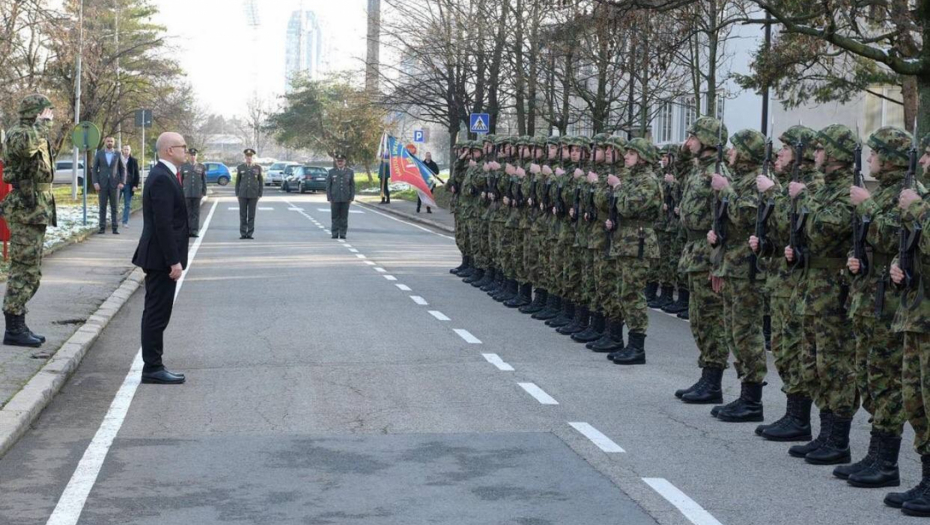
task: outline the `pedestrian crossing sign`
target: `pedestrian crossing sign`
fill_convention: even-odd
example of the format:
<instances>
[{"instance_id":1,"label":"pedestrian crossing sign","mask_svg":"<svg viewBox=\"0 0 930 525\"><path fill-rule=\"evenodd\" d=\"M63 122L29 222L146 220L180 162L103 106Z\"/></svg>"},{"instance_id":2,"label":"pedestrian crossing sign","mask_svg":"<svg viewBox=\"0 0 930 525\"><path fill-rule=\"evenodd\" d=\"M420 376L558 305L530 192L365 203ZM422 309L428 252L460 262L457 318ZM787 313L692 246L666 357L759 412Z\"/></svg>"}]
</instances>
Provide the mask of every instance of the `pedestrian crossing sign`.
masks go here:
<instances>
[{"instance_id":1,"label":"pedestrian crossing sign","mask_svg":"<svg viewBox=\"0 0 930 525\"><path fill-rule=\"evenodd\" d=\"M490 121L489 114L485 113L472 113L470 116L470 133L485 134L489 133L489 125Z\"/></svg>"}]
</instances>

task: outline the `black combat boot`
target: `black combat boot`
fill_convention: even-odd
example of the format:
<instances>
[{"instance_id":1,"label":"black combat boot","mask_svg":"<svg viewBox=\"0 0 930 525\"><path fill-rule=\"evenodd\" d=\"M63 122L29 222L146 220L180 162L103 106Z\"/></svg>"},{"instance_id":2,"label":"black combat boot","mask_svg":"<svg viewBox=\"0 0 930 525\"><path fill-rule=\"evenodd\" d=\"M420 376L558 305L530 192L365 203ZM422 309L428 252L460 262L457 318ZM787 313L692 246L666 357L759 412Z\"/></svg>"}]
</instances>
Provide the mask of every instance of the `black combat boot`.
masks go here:
<instances>
[{"instance_id":1,"label":"black combat boot","mask_svg":"<svg viewBox=\"0 0 930 525\"><path fill-rule=\"evenodd\" d=\"M772 351L771 342L772 333L771 316L769 315L763 315L763 329L764 343L766 351L770 352Z\"/></svg>"},{"instance_id":2,"label":"black combat boot","mask_svg":"<svg viewBox=\"0 0 930 525\"><path fill-rule=\"evenodd\" d=\"M630 332L628 345L611 359L615 364L622 365L640 365L646 363L645 348L644 349L645 334L641 332Z\"/></svg>"},{"instance_id":3,"label":"black combat boot","mask_svg":"<svg viewBox=\"0 0 930 525\"><path fill-rule=\"evenodd\" d=\"M467 266L455 274L462 279L470 277L478 270L474 265L474 261L471 257L467 257Z\"/></svg>"},{"instance_id":4,"label":"black combat boot","mask_svg":"<svg viewBox=\"0 0 930 525\"><path fill-rule=\"evenodd\" d=\"M830 434L822 446L815 450L808 453L805 457L805 461L810 464L821 465L833 465L851 462L851 454L849 444L849 437L852 418L841 418L834 415Z\"/></svg>"},{"instance_id":5,"label":"black combat boot","mask_svg":"<svg viewBox=\"0 0 930 525\"><path fill-rule=\"evenodd\" d=\"M828 410L820 410L820 431L817 437L808 443L802 445L798 445L790 447L788 452L792 457L805 458L811 452L820 448L826 441L830 435L834 417L832 411ZM765 431L762 436L765 437Z\"/></svg>"},{"instance_id":6,"label":"black combat boot","mask_svg":"<svg viewBox=\"0 0 930 525\"><path fill-rule=\"evenodd\" d=\"M505 305L509 308L519 308L530 305L531 301L532 285L529 283L518 284L518 294L511 300L506 302Z\"/></svg>"},{"instance_id":7,"label":"black combat boot","mask_svg":"<svg viewBox=\"0 0 930 525\"><path fill-rule=\"evenodd\" d=\"M590 344L589 348L593 351L598 353L613 352L624 348L623 331L624 321L621 319L610 319L607 325L607 329L605 334L602 338L595 342Z\"/></svg>"},{"instance_id":8,"label":"black combat boot","mask_svg":"<svg viewBox=\"0 0 930 525\"><path fill-rule=\"evenodd\" d=\"M657 298L657 294L659 286L658 282L647 282L645 290L645 296L647 303L655 301Z\"/></svg>"},{"instance_id":9,"label":"black combat boot","mask_svg":"<svg viewBox=\"0 0 930 525\"><path fill-rule=\"evenodd\" d=\"M918 509L928 506L927 494L930 494L930 455L921 455L922 471L922 478L919 484L913 488L903 493L889 492L884 499L884 503L888 506L895 508L903 508L912 502L917 503ZM909 512L904 511L906 515ZM917 514L908 514L912 516Z\"/></svg>"},{"instance_id":10,"label":"black combat boot","mask_svg":"<svg viewBox=\"0 0 930 525\"><path fill-rule=\"evenodd\" d=\"M790 394L789 399L789 411L779 425L774 424L763 430L761 436L766 440L779 442L802 441L808 441L812 440L811 415L812 399L802 394Z\"/></svg>"},{"instance_id":11,"label":"black combat boot","mask_svg":"<svg viewBox=\"0 0 930 525\"><path fill-rule=\"evenodd\" d=\"M676 315L677 318L685 320L689 320L690 318L689 310L685 309L677 314Z\"/></svg>"},{"instance_id":12,"label":"black combat boot","mask_svg":"<svg viewBox=\"0 0 930 525\"><path fill-rule=\"evenodd\" d=\"M37 334L29 328L25 321L25 316L23 316L23 325L26 330L35 338L44 344L46 341L46 337L43 335Z\"/></svg>"},{"instance_id":13,"label":"black combat boot","mask_svg":"<svg viewBox=\"0 0 930 525\"><path fill-rule=\"evenodd\" d=\"M503 271L497 268L494 268L492 277L488 281L487 283L480 287L481 290L486 292L490 295L492 295L500 290L500 286L503 279Z\"/></svg>"},{"instance_id":14,"label":"black combat boot","mask_svg":"<svg viewBox=\"0 0 930 525\"><path fill-rule=\"evenodd\" d=\"M864 468L849 475L847 481L850 485L862 488L895 487L900 486L900 477L898 463L901 441L901 437L891 433L881 432L873 432L872 440L877 442L877 449L874 453L870 442L870 453L875 458ZM857 464L862 464L869 456L865 459Z\"/></svg>"},{"instance_id":15,"label":"black combat boot","mask_svg":"<svg viewBox=\"0 0 930 525\"><path fill-rule=\"evenodd\" d=\"M532 319L547 321L555 318L561 311L562 298L554 294L548 294L546 307L541 311L532 315Z\"/></svg>"},{"instance_id":16,"label":"black combat boot","mask_svg":"<svg viewBox=\"0 0 930 525\"><path fill-rule=\"evenodd\" d=\"M525 314L535 314L540 312L544 309L547 302L548 295L546 290L541 288L536 288L534 294L533 299L531 303L520 308L519 311Z\"/></svg>"},{"instance_id":17,"label":"black combat boot","mask_svg":"<svg viewBox=\"0 0 930 525\"><path fill-rule=\"evenodd\" d=\"M591 314L591 319L587 329L581 332L572 335L573 340L580 343L590 343L596 341L601 338L605 331L605 317L603 313L599 311L597 311Z\"/></svg>"},{"instance_id":18,"label":"black combat boot","mask_svg":"<svg viewBox=\"0 0 930 525\"><path fill-rule=\"evenodd\" d=\"M31 347L36 348L42 346L42 341L37 338L26 328L24 315L17 315L4 313L5 321L5 333L3 343L5 345L14 346Z\"/></svg>"},{"instance_id":19,"label":"black combat boot","mask_svg":"<svg viewBox=\"0 0 930 525\"><path fill-rule=\"evenodd\" d=\"M568 325L558 328L557 332L563 335L570 335L581 332L586 328L590 318L590 310L585 306L576 306L575 314L572 320Z\"/></svg>"},{"instance_id":20,"label":"black combat boot","mask_svg":"<svg viewBox=\"0 0 930 525\"><path fill-rule=\"evenodd\" d=\"M568 300L562 300L562 309L556 317L546 322L547 325L554 328L559 328L570 324L574 317L576 308L573 302Z\"/></svg>"},{"instance_id":21,"label":"black combat boot","mask_svg":"<svg viewBox=\"0 0 930 525\"><path fill-rule=\"evenodd\" d=\"M682 395L681 400L686 403L691 404L718 404L723 402L721 384L724 370L721 368L716 368L704 367L707 372L707 376L702 384L690 392Z\"/></svg>"},{"instance_id":22,"label":"black combat boot","mask_svg":"<svg viewBox=\"0 0 930 525\"><path fill-rule=\"evenodd\" d=\"M764 420L764 415L762 399L762 392L764 383L753 383L743 382L741 385L741 394L736 404L722 410L717 415L718 419L725 422L756 422Z\"/></svg>"},{"instance_id":23,"label":"black combat boot","mask_svg":"<svg viewBox=\"0 0 930 525\"><path fill-rule=\"evenodd\" d=\"M851 475L858 473L867 469L875 462L878 456L881 442L881 433L873 428L871 432L867 454L859 461L846 465L837 466L833 471L834 476L841 479L848 480Z\"/></svg>"},{"instance_id":24,"label":"black combat boot","mask_svg":"<svg viewBox=\"0 0 930 525\"><path fill-rule=\"evenodd\" d=\"M709 374L710 368L706 367L702 369L702 374L700 379L689 387L684 389L680 389L675 392L675 397L681 399L684 395L694 391L702 386L706 380Z\"/></svg>"},{"instance_id":25,"label":"black combat boot","mask_svg":"<svg viewBox=\"0 0 930 525\"><path fill-rule=\"evenodd\" d=\"M448 271L452 274L457 275L468 267L468 257L463 254L461 264L457 267L451 269Z\"/></svg>"},{"instance_id":26,"label":"black combat boot","mask_svg":"<svg viewBox=\"0 0 930 525\"><path fill-rule=\"evenodd\" d=\"M670 286L661 286L661 294L653 301L648 302L647 304L649 308L656 308L660 309L673 302L674 300L674 287Z\"/></svg>"},{"instance_id":27,"label":"black combat boot","mask_svg":"<svg viewBox=\"0 0 930 525\"><path fill-rule=\"evenodd\" d=\"M473 272L468 276L463 278L463 282L469 284L473 286L477 286L477 283L485 278L486 274L485 270L479 268L475 268Z\"/></svg>"},{"instance_id":28,"label":"black combat boot","mask_svg":"<svg viewBox=\"0 0 930 525\"><path fill-rule=\"evenodd\" d=\"M505 302L514 298L516 294L517 284L515 280L505 278L501 290L491 296L498 302Z\"/></svg>"},{"instance_id":29,"label":"black combat boot","mask_svg":"<svg viewBox=\"0 0 930 525\"><path fill-rule=\"evenodd\" d=\"M794 399L792 395L787 396L786 410L785 414L779 419L769 424L762 424L757 426L754 431L757 436L762 436L763 432L769 428L773 428L782 424L791 416L793 404L795 403Z\"/></svg>"},{"instance_id":30,"label":"black combat boot","mask_svg":"<svg viewBox=\"0 0 930 525\"><path fill-rule=\"evenodd\" d=\"M676 301L662 308L662 311L671 314L677 314L683 311L687 311L689 302L689 291L685 288L679 288L678 293L678 297Z\"/></svg>"}]
</instances>

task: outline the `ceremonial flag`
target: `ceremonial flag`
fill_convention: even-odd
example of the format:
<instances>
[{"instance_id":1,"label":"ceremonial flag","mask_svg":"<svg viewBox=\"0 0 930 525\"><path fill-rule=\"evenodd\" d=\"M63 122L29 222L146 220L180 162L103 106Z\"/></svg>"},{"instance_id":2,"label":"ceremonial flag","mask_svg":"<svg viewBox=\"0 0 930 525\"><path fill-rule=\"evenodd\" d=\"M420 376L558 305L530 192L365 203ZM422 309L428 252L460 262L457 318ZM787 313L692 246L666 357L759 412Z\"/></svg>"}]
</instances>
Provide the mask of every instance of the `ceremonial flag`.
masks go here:
<instances>
[{"instance_id":1,"label":"ceremonial flag","mask_svg":"<svg viewBox=\"0 0 930 525\"><path fill-rule=\"evenodd\" d=\"M429 185L429 181L432 173L421 160L407 150L401 142L389 135L385 135L386 139L386 154L389 158L388 162L391 182L403 182L413 187L419 195L422 202L428 206L437 206L432 195Z\"/></svg>"}]
</instances>

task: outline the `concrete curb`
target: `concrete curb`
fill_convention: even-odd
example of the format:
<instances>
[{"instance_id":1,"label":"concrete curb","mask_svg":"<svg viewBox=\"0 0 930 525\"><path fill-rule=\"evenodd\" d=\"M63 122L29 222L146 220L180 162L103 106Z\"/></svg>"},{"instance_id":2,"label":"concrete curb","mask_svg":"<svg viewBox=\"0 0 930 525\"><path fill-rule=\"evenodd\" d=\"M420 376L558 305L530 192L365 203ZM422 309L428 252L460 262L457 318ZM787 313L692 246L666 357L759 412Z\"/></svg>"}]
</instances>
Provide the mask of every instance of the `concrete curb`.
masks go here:
<instances>
[{"instance_id":1,"label":"concrete curb","mask_svg":"<svg viewBox=\"0 0 930 525\"><path fill-rule=\"evenodd\" d=\"M386 206L384 207L378 207L372 204L364 202L356 201L356 204L359 204L364 207L391 215L440 230L444 232L454 234L455 232L454 228L433 220L422 218L416 215L397 210Z\"/></svg>"},{"instance_id":2,"label":"concrete curb","mask_svg":"<svg viewBox=\"0 0 930 525\"><path fill-rule=\"evenodd\" d=\"M0 411L0 458L5 455L38 417L76 370L89 349L112 319L140 286L144 279L144 272L137 267L71 337L59 348L55 354Z\"/></svg>"}]
</instances>

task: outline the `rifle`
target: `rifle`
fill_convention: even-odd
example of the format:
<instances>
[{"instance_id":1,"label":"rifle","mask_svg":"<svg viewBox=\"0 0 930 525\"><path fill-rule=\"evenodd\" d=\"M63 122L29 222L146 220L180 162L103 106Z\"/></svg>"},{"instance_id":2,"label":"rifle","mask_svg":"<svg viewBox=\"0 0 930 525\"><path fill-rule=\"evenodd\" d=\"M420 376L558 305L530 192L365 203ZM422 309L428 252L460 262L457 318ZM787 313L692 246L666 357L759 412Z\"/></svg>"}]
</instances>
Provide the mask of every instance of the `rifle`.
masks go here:
<instances>
[{"instance_id":1,"label":"rifle","mask_svg":"<svg viewBox=\"0 0 930 525\"><path fill-rule=\"evenodd\" d=\"M790 217L790 224L789 245L792 249L794 254L794 262L791 267L792 270L802 267L805 264L806 250L803 232L808 214L808 209L798 209L798 198L793 198ZM800 167L803 159L804 147L803 141L800 138L795 145L795 161L792 173L792 182L800 182Z\"/></svg>"},{"instance_id":2,"label":"rifle","mask_svg":"<svg viewBox=\"0 0 930 525\"><path fill-rule=\"evenodd\" d=\"M673 223L677 217L674 210L674 205L673 186L669 183L665 183L665 188L664 203L666 207L667 218L670 223ZM669 163L667 168L673 168L675 161L675 154L670 151L668 155L669 159Z\"/></svg>"},{"instance_id":3,"label":"rifle","mask_svg":"<svg viewBox=\"0 0 930 525\"><path fill-rule=\"evenodd\" d=\"M713 230L718 240L713 245L716 249L715 258L722 257L723 248L727 239L727 229L729 198L728 195L716 201L715 205L713 225ZM715 173L722 174L721 170L723 165L723 154L724 145L722 141L722 124L718 129L718 138Z\"/></svg>"},{"instance_id":4,"label":"rifle","mask_svg":"<svg viewBox=\"0 0 930 525\"><path fill-rule=\"evenodd\" d=\"M775 202L773 196L766 199L764 194L760 193L755 228L755 236L759 241L759 253L752 252L750 256L750 272L749 277L751 282L755 281L757 274L760 269L758 265L759 261L758 255L765 255L773 249L767 239L768 221L775 209ZM766 140L765 156L762 167L762 174L767 177L769 176L771 163L772 151L773 146L771 138Z\"/></svg>"},{"instance_id":5,"label":"rifle","mask_svg":"<svg viewBox=\"0 0 930 525\"><path fill-rule=\"evenodd\" d=\"M580 220L581 204L581 188L579 183L575 190L574 189L573 201L574 217L572 218L572 222L576 222Z\"/></svg>"},{"instance_id":6,"label":"rifle","mask_svg":"<svg viewBox=\"0 0 930 525\"><path fill-rule=\"evenodd\" d=\"M871 219L869 216L859 216L853 209L852 218L852 226L853 256L859 260L860 268L858 276L867 275L869 271L866 240ZM858 140L854 152L853 185L861 188L865 186L865 182L862 173L862 150L861 145ZM876 309L881 302L883 300L876 300ZM858 126L857 128L857 138L858 136ZM875 312L880 315L880 311Z\"/></svg>"},{"instance_id":7,"label":"rifle","mask_svg":"<svg viewBox=\"0 0 930 525\"><path fill-rule=\"evenodd\" d=\"M916 273L916 249L923 230L919 222L915 222L913 229L909 231L905 225L902 217L899 229L899 246L898 265L904 276L903 282L899 285L902 291L902 306L904 306L904 292L915 288L918 282L918 277ZM918 152L916 143L917 131L917 126L915 121L914 134L915 139L909 152L908 167L902 186L902 191L906 189L914 189L916 185L916 176ZM912 309L920 303L922 294L917 294L913 303L906 308Z\"/></svg>"},{"instance_id":8,"label":"rifle","mask_svg":"<svg viewBox=\"0 0 930 525\"><path fill-rule=\"evenodd\" d=\"M595 188L593 187L589 189L588 202L588 222L595 222L597 219L597 211L594 198L595 198Z\"/></svg>"},{"instance_id":9,"label":"rifle","mask_svg":"<svg viewBox=\"0 0 930 525\"><path fill-rule=\"evenodd\" d=\"M522 189L523 185L521 180L521 183L517 185L517 190L515 198L516 202L514 207L520 208L524 206L525 200L525 196Z\"/></svg>"},{"instance_id":10,"label":"rifle","mask_svg":"<svg viewBox=\"0 0 930 525\"><path fill-rule=\"evenodd\" d=\"M510 176L507 189L507 193L506 195L510 203L508 207L515 207L515 196L513 191L514 181L514 176Z\"/></svg>"},{"instance_id":11,"label":"rifle","mask_svg":"<svg viewBox=\"0 0 930 525\"><path fill-rule=\"evenodd\" d=\"M607 240L605 250L605 257L609 257L612 245L613 234L616 230L618 226L617 224L618 214L616 210L617 197L613 188L611 188L608 203L608 218L614 224L612 229L605 228L606 240Z\"/></svg>"}]
</instances>

